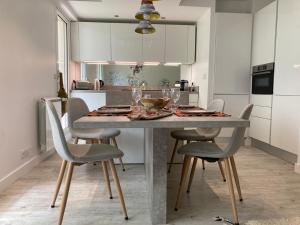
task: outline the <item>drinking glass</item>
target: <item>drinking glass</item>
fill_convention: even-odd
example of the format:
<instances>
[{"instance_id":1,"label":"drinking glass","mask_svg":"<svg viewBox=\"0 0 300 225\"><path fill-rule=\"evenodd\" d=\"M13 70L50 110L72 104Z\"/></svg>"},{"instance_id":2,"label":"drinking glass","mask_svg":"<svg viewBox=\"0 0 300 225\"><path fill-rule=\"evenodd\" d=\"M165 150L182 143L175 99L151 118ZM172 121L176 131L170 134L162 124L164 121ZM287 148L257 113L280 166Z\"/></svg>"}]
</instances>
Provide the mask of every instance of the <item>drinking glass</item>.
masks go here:
<instances>
[{"instance_id":1,"label":"drinking glass","mask_svg":"<svg viewBox=\"0 0 300 225\"><path fill-rule=\"evenodd\" d=\"M180 88L172 88L171 91L171 98L174 104L174 109L176 109L176 105L180 98Z\"/></svg>"},{"instance_id":2,"label":"drinking glass","mask_svg":"<svg viewBox=\"0 0 300 225\"><path fill-rule=\"evenodd\" d=\"M138 109L138 104L142 97L142 89L137 87L133 88L132 89L132 99L134 100L137 111Z\"/></svg>"}]
</instances>

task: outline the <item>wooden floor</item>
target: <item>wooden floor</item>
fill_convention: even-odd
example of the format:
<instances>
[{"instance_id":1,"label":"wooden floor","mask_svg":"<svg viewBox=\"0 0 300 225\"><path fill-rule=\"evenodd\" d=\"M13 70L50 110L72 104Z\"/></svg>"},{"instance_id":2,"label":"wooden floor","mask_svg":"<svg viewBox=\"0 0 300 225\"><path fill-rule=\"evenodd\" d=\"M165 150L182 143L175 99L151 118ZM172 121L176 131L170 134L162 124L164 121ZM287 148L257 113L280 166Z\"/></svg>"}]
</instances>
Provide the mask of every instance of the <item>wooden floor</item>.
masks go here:
<instances>
[{"instance_id":1,"label":"wooden floor","mask_svg":"<svg viewBox=\"0 0 300 225\"><path fill-rule=\"evenodd\" d=\"M118 225L122 224L135 225L146 225L151 224L146 202L145 170L143 165L126 165L126 172L122 172L119 166L118 169L130 220L124 221L114 185L113 189L114 199L110 200L105 188L101 166L85 165L75 169L73 183L72 183L64 220L64 224L93 225ZM242 148L236 156L236 161L245 202L238 203L238 210L241 224L245 224L252 220L258 220L282 218L293 218L300 215L300 175L293 172L293 166L281 160L253 148ZM52 225L57 223L59 207L51 209L50 204L61 161L57 156L53 156L34 169L31 173L19 180L6 191L0 195L0 225ZM207 169L203 171L199 162L190 194L184 194L182 208L177 212L173 211L180 175L181 165L174 166L168 181L168 223L176 225L222 225L222 222L215 222L212 218L219 215L231 219L231 214L227 186L222 180L216 164L207 164ZM59 206L61 201L61 194L56 205Z\"/></svg>"}]
</instances>

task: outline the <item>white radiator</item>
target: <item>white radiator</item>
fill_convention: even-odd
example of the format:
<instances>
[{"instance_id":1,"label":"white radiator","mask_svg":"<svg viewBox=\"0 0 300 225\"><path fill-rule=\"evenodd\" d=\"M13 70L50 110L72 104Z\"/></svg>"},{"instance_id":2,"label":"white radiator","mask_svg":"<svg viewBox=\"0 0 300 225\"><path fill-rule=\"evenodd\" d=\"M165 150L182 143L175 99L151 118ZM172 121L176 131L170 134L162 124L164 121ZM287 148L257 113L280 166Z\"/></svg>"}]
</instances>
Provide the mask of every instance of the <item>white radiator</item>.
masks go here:
<instances>
[{"instance_id":1,"label":"white radiator","mask_svg":"<svg viewBox=\"0 0 300 225\"><path fill-rule=\"evenodd\" d=\"M45 100L47 100L51 101L54 105L58 113L59 117L61 117L61 98L42 98L39 103L39 142L41 151L44 152L51 150L54 146L53 144L51 128L49 122L48 113L47 115Z\"/></svg>"}]
</instances>

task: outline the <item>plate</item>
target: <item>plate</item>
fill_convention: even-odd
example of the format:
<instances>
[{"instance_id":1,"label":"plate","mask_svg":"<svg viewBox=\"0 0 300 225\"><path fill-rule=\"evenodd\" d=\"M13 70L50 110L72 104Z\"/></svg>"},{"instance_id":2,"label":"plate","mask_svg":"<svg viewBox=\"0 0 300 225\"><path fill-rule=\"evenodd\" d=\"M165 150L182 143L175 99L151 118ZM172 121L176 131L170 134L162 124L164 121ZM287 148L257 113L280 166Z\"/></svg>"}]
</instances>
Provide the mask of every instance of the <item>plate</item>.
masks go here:
<instances>
[{"instance_id":1,"label":"plate","mask_svg":"<svg viewBox=\"0 0 300 225\"><path fill-rule=\"evenodd\" d=\"M105 108L97 110L97 113L104 114L128 114L132 112L133 111L129 108L130 109L124 108L125 109L117 108Z\"/></svg>"},{"instance_id":2,"label":"plate","mask_svg":"<svg viewBox=\"0 0 300 225\"><path fill-rule=\"evenodd\" d=\"M216 112L213 110L200 110L196 109L198 110L188 109L190 110L180 110L181 113L190 114L213 114Z\"/></svg>"},{"instance_id":3,"label":"plate","mask_svg":"<svg viewBox=\"0 0 300 225\"><path fill-rule=\"evenodd\" d=\"M104 106L100 108L99 109L99 110L106 109L122 109L129 108L132 106L128 105L106 105L108 106Z\"/></svg>"}]
</instances>

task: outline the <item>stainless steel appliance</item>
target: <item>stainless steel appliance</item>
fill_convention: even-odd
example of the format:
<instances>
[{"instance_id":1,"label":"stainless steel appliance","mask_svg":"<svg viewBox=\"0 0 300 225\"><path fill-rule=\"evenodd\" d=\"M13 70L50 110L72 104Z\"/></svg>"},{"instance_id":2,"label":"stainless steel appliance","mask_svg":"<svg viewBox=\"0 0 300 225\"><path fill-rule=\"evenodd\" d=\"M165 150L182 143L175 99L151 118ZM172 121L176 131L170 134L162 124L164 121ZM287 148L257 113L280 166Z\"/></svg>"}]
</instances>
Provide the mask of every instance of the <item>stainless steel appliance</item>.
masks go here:
<instances>
[{"instance_id":1,"label":"stainless steel appliance","mask_svg":"<svg viewBox=\"0 0 300 225\"><path fill-rule=\"evenodd\" d=\"M189 84L188 80L181 80L180 83L180 90L183 91L187 91L189 88Z\"/></svg>"},{"instance_id":2,"label":"stainless steel appliance","mask_svg":"<svg viewBox=\"0 0 300 225\"><path fill-rule=\"evenodd\" d=\"M275 64L273 63L267 63L269 64L265 64L256 66L253 67L252 80L252 94L256 94L271 95L273 94L274 76L274 72Z\"/></svg>"}]
</instances>

